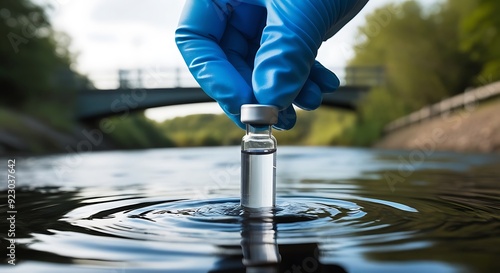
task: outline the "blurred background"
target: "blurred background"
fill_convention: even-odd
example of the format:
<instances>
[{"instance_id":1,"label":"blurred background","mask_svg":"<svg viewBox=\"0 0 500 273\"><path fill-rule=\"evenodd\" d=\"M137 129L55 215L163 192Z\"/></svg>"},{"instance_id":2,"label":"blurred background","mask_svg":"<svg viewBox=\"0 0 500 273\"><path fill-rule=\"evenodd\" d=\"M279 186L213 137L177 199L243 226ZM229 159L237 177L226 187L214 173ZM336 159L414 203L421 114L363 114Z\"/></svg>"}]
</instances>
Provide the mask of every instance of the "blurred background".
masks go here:
<instances>
[{"instance_id":1,"label":"blurred background","mask_svg":"<svg viewBox=\"0 0 500 273\"><path fill-rule=\"evenodd\" d=\"M207 103L188 71L174 43L174 33L184 1L142 0L75 1L61 0L4 0L0 6L0 93L0 155L19 153L38 154L120 149L203 146L238 145L243 132L226 118L215 103ZM349 100L342 104L334 101L313 112L300 111L297 126L289 131L276 133L280 145L327 145L362 146L398 149L420 148L472 152L500 152L500 63L500 2L493 0L465 0L371 1L359 15L321 48L318 59L341 78L343 91L357 96L344 95ZM194 94L183 100L179 94Z\"/></svg>"}]
</instances>

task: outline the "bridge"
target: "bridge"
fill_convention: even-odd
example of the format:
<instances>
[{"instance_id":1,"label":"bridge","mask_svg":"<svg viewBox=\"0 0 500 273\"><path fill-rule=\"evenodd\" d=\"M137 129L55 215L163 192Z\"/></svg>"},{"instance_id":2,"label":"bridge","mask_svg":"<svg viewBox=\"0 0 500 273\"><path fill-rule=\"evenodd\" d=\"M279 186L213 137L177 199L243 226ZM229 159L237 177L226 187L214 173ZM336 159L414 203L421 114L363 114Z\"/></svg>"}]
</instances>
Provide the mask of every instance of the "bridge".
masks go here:
<instances>
[{"instance_id":1,"label":"bridge","mask_svg":"<svg viewBox=\"0 0 500 273\"><path fill-rule=\"evenodd\" d=\"M117 74L101 73L88 76L97 88L80 91L77 96L77 110L76 117L80 120L91 120L132 111L143 110L157 107L206 102L213 102L213 99L206 95L186 69L176 68L152 68L149 69L119 70ZM341 79L342 84L338 90L331 94L325 94L323 98L323 105L346 109L354 110L357 103L370 88L382 84L384 80L384 70L380 67L347 67L343 69L332 69Z\"/></svg>"}]
</instances>

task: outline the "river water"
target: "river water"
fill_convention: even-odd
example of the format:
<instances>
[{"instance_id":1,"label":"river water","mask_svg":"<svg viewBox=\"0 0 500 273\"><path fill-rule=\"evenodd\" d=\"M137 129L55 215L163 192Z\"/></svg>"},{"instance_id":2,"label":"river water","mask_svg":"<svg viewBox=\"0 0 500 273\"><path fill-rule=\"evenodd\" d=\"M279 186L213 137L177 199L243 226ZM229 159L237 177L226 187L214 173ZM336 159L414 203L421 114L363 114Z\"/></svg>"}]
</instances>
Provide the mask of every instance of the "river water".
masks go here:
<instances>
[{"instance_id":1,"label":"river water","mask_svg":"<svg viewBox=\"0 0 500 273\"><path fill-rule=\"evenodd\" d=\"M1 272L250 272L385 272L500 272L500 155L482 155L449 153L399 152L367 149L333 148L279 147L277 159L277 208L272 211L255 213L241 210L238 204L240 185L240 147L218 148L168 149L105 152L16 158L16 179L15 265L0 265ZM2 200L7 200L7 175L1 175ZM0 233L5 240L9 227L7 221L2 221ZM7 215L6 201L1 202L2 215ZM7 173L7 157L0 171ZM2 248L9 246L3 239Z\"/></svg>"}]
</instances>

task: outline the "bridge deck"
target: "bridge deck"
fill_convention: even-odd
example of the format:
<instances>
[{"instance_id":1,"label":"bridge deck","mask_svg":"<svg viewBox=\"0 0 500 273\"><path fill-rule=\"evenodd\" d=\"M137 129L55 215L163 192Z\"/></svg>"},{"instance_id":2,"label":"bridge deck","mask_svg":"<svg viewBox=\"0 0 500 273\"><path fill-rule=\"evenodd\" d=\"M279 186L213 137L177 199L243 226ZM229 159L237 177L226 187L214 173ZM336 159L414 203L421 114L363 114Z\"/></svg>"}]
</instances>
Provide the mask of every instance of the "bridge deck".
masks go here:
<instances>
[{"instance_id":1,"label":"bridge deck","mask_svg":"<svg viewBox=\"0 0 500 273\"><path fill-rule=\"evenodd\" d=\"M197 84L189 71L185 68L166 68L119 70L115 77L108 78L109 74L103 73L96 74L96 77L92 77L95 84L103 89L97 90L88 90L79 92L77 100L78 104L77 119L94 119L136 110L142 110L157 107L214 101L207 96ZM343 84L335 93L324 95L323 104L325 105L347 109L355 109L358 101L370 87L381 85L384 81L384 67L346 67L342 69L331 69L343 75L339 78ZM118 88L107 90L103 90L104 88Z\"/></svg>"},{"instance_id":2,"label":"bridge deck","mask_svg":"<svg viewBox=\"0 0 500 273\"><path fill-rule=\"evenodd\" d=\"M212 102L213 100L203 92L202 88L159 88L157 89L127 89L105 90L88 90L79 92L77 100L77 118L81 120L95 119L127 112L147 109L156 107L205 102ZM363 95L369 90L369 86L341 86L338 90L331 94L325 94L323 100L323 105L352 110L356 108L356 104Z\"/></svg>"}]
</instances>

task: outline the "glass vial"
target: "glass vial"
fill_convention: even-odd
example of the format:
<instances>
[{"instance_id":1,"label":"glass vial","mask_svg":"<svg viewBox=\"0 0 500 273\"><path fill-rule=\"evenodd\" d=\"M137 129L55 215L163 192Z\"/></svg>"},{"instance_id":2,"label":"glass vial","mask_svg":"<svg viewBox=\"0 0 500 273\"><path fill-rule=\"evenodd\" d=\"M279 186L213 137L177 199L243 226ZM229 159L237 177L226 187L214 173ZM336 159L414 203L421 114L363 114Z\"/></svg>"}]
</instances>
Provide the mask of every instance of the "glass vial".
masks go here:
<instances>
[{"instance_id":1,"label":"glass vial","mask_svg":"<svg viewBox=\"0 0 500 273\"><path fill-rule=\"evenodd\" d=\"M276 156L277 144L276 140L272 134L272 125L276 124L278 120L278 108L274 106L248 104L241 107L241 119L242 123L246 124L246 135L243 137L241 147L241 205L246 208L251 208L255 209L264 208L270 208L275 206L276 172Z\"/></svg>"}]
</instances>

